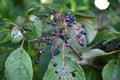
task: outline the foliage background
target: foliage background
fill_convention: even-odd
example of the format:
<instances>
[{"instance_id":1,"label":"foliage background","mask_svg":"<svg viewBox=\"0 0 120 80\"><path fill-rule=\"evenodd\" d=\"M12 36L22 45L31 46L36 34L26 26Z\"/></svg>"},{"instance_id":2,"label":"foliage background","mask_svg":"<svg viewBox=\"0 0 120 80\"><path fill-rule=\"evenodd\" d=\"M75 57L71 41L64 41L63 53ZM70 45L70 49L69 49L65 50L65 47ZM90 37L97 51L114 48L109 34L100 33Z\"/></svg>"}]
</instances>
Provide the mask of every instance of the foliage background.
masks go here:
<instances>
[{"instance_id":1,"label":"foliage background","mask_svg":"<svg viewBox=\"0 0 120 80\"><path fill-rule=\"evenodd\" d=\"M26 11L31 8L36 6L41 5L53 6L57 9L62 10L60 11L70 10L74 12L72 13L75 13L77 18L81 20L82 19L84 20L84 18L91 19L93 19L93 17L97 18L97 22L92 25L93 26L97 25L96 31L98 31L95 37L90 44L87 45L87 49L89 49L91 50L95 48L99 48L101 50L105 52L105 54L96 54L101 51L96 51L97 53L87 51L87 52L92 55L87 55L92 57L97 56L96 58L91 58L90 61L91 61L95 64L93 65L86 65L82 66L83 69L85 73L86 79L87 80L103 80L104 77L104 80L119 80L120 78L119 74L120 70L119 66L120 66L119 58L120 42L120 0L109 0L110 4L109 8L103 11L98 10L95 6L94 4L94 0L45 0L48 2L46 3L41 2L44 0L40 0L0 0L0 30L2 30L3 28L8 28L7 26L2 26L6 23L5 22L3 19L3 18L8 20L9 21L15 22L18 16L26 16ZM1 43L0 44L0 80L6 80L5 77L4 72L5 66L4 68L5 62L10 52L18 47L20 44L14 45L16 44L12 44L9 42L2 44L2 36L7 34L4 34L4 31L0 31L0 39ZM38 65L33 64L34 66L34 80L42 79L45 72L50 59L50 54L46 54L48 55L42 55L40 59L40 64ZM42 10L36 10L30 14L39 15ZM113 74L117 75L117 78L111 77L108 76L110 75L112 76ZM112 65L110 66L111 67L107 66L104 68L105 65ZM106 71L102 73L103 69L108 71ZM110 55L105 55L108 53L110 53ZM110 72L110 74L105 74L108 72ZM85 21L80 21L84 23ZM111 71L117 71L115 72L111 73L113 72ZM9 31L7 31L8 33L9 35ZM41 67L42 69L38 68ZM108 78L108 79L105 78L109 77Z\"/></svg>"}]
</instances>

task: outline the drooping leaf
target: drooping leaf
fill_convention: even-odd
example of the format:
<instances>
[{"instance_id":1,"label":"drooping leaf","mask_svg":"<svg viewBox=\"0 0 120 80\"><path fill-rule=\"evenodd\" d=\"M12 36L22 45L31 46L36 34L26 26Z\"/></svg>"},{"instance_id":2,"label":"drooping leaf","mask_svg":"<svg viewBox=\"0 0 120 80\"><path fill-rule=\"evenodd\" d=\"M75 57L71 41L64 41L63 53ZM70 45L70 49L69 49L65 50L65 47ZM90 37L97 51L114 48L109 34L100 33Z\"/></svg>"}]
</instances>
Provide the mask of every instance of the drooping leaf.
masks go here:
<instances>
[{"instance_id":1,"label":"drooping leaf","mask_svg":"<svg viewBox=\"0 0 120 80\"><path fill-rule=\"evenodd\" d=\"M89 18L94 18L95 14L94 16L93 12L87 10L86 12L86 10L84 11L75 12L75 13L77 16L81 16Z\"/></svg>"},{"instance_id":2,"label":"drooping leaf","mask_svg":"<svg viewBox=\"0 0 120 80\"><path fill-rule=\"evenodd\" d=\"M103 31L99 31L94 39L91 44L93 45L103 40L109 40L109 41L113 39L118 38L120 37L120 33L116 31L114 32L107 30L101 30Z\"/></svg>"},{"instance_id":3,"label":"drooping leaf","mask_svg":"<svg viewBox=\"0 0 120 80\"><path fill-rule=\"evenodd\" d=\"M117 60L113 59L114 60L110 60L108 64L107 63L102 72L103 80L119 80L120 78L120 59Z\"/></svg>"},{"instance_id":4,"label":"drooping leaf","mask_svg":"<svg viewBox=\"0 0 120 80\"><path fill-rule=\"evenodd\" d=\"M80 56L81 54L81 58L86 60L87 59L91 59L101 56L110 55L115 53L120 52L119 50L115 51L107 52L102 51L104 50L99 49L95 48L97 49L84 49L79 52L81 52ZM74 61L80 61L80 59L78 55L70 50L69 48L65 47L65 52L66 50L65 56L72 58Z\"/></svg>"},{"instance_id":5,"label":"drooping leaf","mask_svg":"<svg viewBox=\"0 0 120 80\"><path fill-rule=\"evenodd\" d=\"M11 53L7 59L5 65L5 73L7 80L32 80L33 74L32 65L31 60L28 54L24 49L20 47L20 48L17 49L11 52Z\"/></svg>"},{"instance_id":6,"label":"drooping leaf","mask_svg":"<svg viewBox=\"0 0 120 80\"><path fill-rule=\"evenodd\" d=\"M30 30L27 32L26 30L25 37L28 39L36 39L40 38L42 33L43 28L43 24L39 19L38 21L39 18L37 16L31 15L28 22L26 22L25 27L25 29ZM31 21L31 22L30 23L30 21Z\"/></svg>"},{"instance_id":7,"label":"drooping leaf","mask_svg":"<svg viewBox=\"0 0 120 80\"><path fill-rule=\"evenodd\" d=\"M49 66L43 78L43 80L86 80L85 77L84 73L81 67L74 61L70 58L69 57L65 57L64 60L62 55L58 55L55 57L56 58L50 61Z\"/></svg>"},{"instance_id":8,"label":"drooping leaf","mask_svg":"<svg viewBox=\"0 0 120 80\"><path fill-rule=\"evenodd\" d=\"M83 52L82 57L84 59L89 59L94 58L100 56L109 55L115 53L120 51L118 50L119 51L106 52L102 51L104 50L98 49L90 49L92 50L87 50Z\"/></svg>"}]
</instances>

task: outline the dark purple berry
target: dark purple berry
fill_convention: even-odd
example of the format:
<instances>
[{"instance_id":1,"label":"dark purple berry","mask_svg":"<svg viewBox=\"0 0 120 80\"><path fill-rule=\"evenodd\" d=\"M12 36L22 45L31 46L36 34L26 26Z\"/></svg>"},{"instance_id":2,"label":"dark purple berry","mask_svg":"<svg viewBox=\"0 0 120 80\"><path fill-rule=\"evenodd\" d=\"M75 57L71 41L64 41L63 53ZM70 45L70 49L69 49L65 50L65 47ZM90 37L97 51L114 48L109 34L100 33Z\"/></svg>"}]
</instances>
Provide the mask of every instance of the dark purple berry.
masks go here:
<instances>
[{"instance_id":1,"label":"dark purple berry","mask_svg":"<svg viewBox=\"0 0 120 80\"><path fill-rule=\"evenodd\" d=\"M39 64L39 60L35 60L35 64Z\"/></svg>"},{"instance_id":2,"label":"dark purple berry","mask_svg":"<svg viewBox=\"0 0 120 80\"><path fill-rule=\"evenodd\" d=\"M52 26L56 26L56 22L52 22Z\"/></svg>"},{"instance_id":3,"label":"dark purple berry","mask_svg":"<svg viewBox=\"0 0 120 80\"><path fill-rule=\"evenodd\" d=\"M85 41L84 38L81 38L81 41L84 42Z\"/></svg>"},{"instance_id":4,"label":"dark purple berry","mask_svg":"<svg viewBox=\"0 0 120 80\"><path fill-rule=\"evenodd\" d=\"M34 18L37 20L40 20L40 18L38 17Z\"/></svg>"},{"instance_id":5,"label":"dark purple berry","mask_svg":"<svg viewBox=\"0 0 120 80\"><path fill-rule=\"evenodd\" d=\"M53 54L52 56L53 60L55 57Z\"/></svg>"},{"instance_id":6,"label":"dark purple berry","mask_svg":"<svg viewBox=\"0 0 120 80\"><path fill-rule=\"evenodd\" d=\"M79 52L79 55L82 56L82 52Z\"/></svg>"},{"instance_id":7,"label":"dark purple berry","mask_svg":"<svg viewBox=\"0 0 120 80\"><path fill-rule=\"evenodd\" d=\"M78 22L76 21L72 22L75 24Z\"/></svg>"},{"instance_id":8,"label":"dark purple berry","mask_svg":"<svg viewBox=\"0 0 120 80\"><path fill-rule=\"evenodd\" d=\"M71 13L68 17L71 19L75 18L74 17Z\"/></svg>"},{"instance_id":9,"label":"dark purple berry","mask_svg":"<svg viewBox=\"0 0 120 80\"><path fill-rule=\"evenodd\" d=\"M81 34L78 34L76 35L78 39L79 38L81 37Z\"/></svg>"},{"instance_id":10,"label":"dark purple berry","mask_svg":"<svg viewBox=\"0 0 120 80\"><path fill-rule=\"evenodd\" d=\"M60 33L59 36L60 38L64 39L64 33Z\"/></svg>"},{"instance_id":11,"label":"dark purple berry","mask_svg":"<svg viewBox=\"0 0 120 80\"><path fill-rule=\"evenodd\" d=\"M53 66L55 67L59 64L56 63L54 63Z\"/></svg>"},{"instance_id":12,"label":"dark purple berry","mask_svg":"<svg viewBox=\"0 0 120 80\"><path fill-rule=\"evenodd\" d=\"M47 24L51 24L51 21L49 20L48 19Z\"/></svg>"},{"instance_id":13,"label":"dark purple berry","mask_svg":"<svg viewBox=\"0 0 120 80\"><path fill-rule=\"evenodd\" d=\"M46 37L46 40L49 40L49 37Z\"/></svg>"},{"instance_id":14,"label":"dark purple berry","mask_svg":"<svg viewBox=\"0 0 120 80\"><path fill-rule=\"evenodd\" d=\"M71 24L75 22L72 20L69 21Z\"/></svg>"},{"instance_id":15,"label":"dark purple berry","mask_svg":"<svg viewBox=\"0 0 120 80\"><path fill-rule=\"evenodd\" d=\"M68 23L68 27L72 27L72 23Z\"/></svg>"},{"instance_id":16,"label":"dark purple berry","mask_svg":"<svg viewBox=\"0 0 120 80\"><path fill-rule=\"evenodd\" d=\"M51 8L50 13L51 14L53 14L53 10Z\"/></svg>"},{"instance_id":17,"label":"dark purple berry","mask_svg":"<svg viewBox=\"0 0 120 80\"><path fill-rule=\"evenodd\" d=\"M82 24L81 27L84 28L87 26L84 24Z\"/></svg>"},{"instance_id":18,"label":"dark purple berry","mask_svg":"<svg viewBox=\"0 0 120 80\"><path fill-rule=\"evenodd\" d=\"M41 51L44 52L45 52L45 48L42 48Z\"/></svg>"},{"instance_id":19,"label":"dark purple berry","mask_svg":"<svg viewBox=\"0 0 120 80\"><path fill-rule=\"evenodd\" d=\"M57 10L53 10L54 13L57 13Z\"/></svg>"},{"instance_id":20,"label":"dark purple berry","mask_svg":"<svg viewBox=\"0 0 120 80\"><path fill-rule=\"evenodd\" d=\"M62 33L59 35L62 37L64 37L64 34Z\"/></svg>"},{"instance_id":21,"label":"dark purple berry","mask_svg":"<svg viewBox=\"0 0 120 80\"><path fill-rule=\"evenodd\" d=\"M69 13L68 12L64 12L65 15L69 15Z\"/></svg>"},{"instance_id":22,"label":"dark purple berry","mask_svg":"<svg viewBox=\"0 0 120 80\"><path fill-rule=\"evenodd\" d=\"M49 39L47 43L50 44L53 42L50 40Z\"/></svg>"},{"instance_id":23,"label":"dark purple berry","mask_svg":"<svg viewBox=\"0 0 120 80\"><path fill-rule=\"evenodd\" d=\"M70 47L71 45L68 43L66 43L66 47Z\"/></svg>"},{"instance_id":24,"label":"dark purple berry","mask_svg":"<svg viewBox=\"0 0 120 80\"><path fill-rule=\"evenodd\" d=\"M72 21L76 21L76 20L75 16L73 19L72 17Z\"/></svg>"},{"instance_id":25,"label":"dark purple berry","mask_svg":"<svg viewBox=\"0 0 120 80\"><path fill-rule=\"evenodd\" d=\"M40 50L39 53L42 54L43 52L44 51Z\"/></svg>"},{"instance_id":26,"label":"dark purple berry","mask_svg":"<svg viewBox=\"0 0 120 80\"><path fill-rule=\"evenodd\" d=\"M82 48L84 45L85 44L81 41L79 41L79 44Z\"/></svg>"},{"instance_id":27,"label":"dark purple berry","mask_svg":"<svg viewBox=\"0 0 120 80\"><path fill-rule=\"evenodd\" d=\"M84 31L84 35L87 35L86 31L85 33Z\"/></svg>"},{"instance_id":28,"label":"dark purple berry","mask_svg":"<svg viewBox=\"0 0 120 80\"><path fill-rule=\"evenodd\" d=\"M57 33L58 31L58 29L56 28L54 28L54 33Z\"/></svg>"},{"instance_id":29,"label":"dark purple berry","mask_svg":"<svg viewBox=\"0 0 120 80\"><path fill-rule=\"evenodd\" d=\"M65 18L70 18L67 16L65 16Z\"/></svg>"},{"instance_id":30,"label":"dark purple berry","mask_svg":"<svg viewBox=\"0 0 120 80\"><path fill-rule=\"evenodd\" d=\"M45 15L45 17L48 17L49 16L47 12Z\"/></svg>"},{"instance_id":31,"label":"dark purple berry","mask_svg":"<svg viewBox=\"0 0 120 80\"><path fill-rule=\"evenodd\" d=\"M84 34L84 31L80 31L81 34Z\"/></svg>"},{"instance_id":32,"label":"dark purple berry","mask_svg":"<svg viewBox=\"0 0 120 80\"><path fill-rule=\"evenodd\" d=\"M79 32L84 35L86 35L88 34L84 31Z\"/></svg>"},{"instance_id":33,"label":"dark purple berry","mask_svg":"<svg viewBox=\"0 0 120 80\"><path fill-rule=\"evenodd\" d=\"M66 39L70 39L70 36L68 35L65 36Z\"/></svg>"},{"instance_id":34,"label":"dark purple berry","mask_svg":"<svg viewBox=\"0 0 120 80\"><path fill-rule=\"evenodd\" d=\"M36 44L34 47L35 50L38 50L39 48Z\"/></svg>"},{"instance_id":35,"label":"dark purple berry","mask_svg":"<svg viewBox=\"0 0 120 80\"><path fill-rule=\"evenodd\" d=\"M84 45L84 43L80 44L81 47L85 46Z\"/></svg>"},{"instance_id":36,"label":"dark purple berry","mask_svg":"<svg viewBox=\"0 0 120 80\"><path fill-rule=\"evenodd\" d=\"M54 16L54 20L57 21L58 20L58 16Z\"/></svg>"},{"instance_id":37,"label":"dark purple berry","mask_svg":"<svg viewBox=\"0 0 120 80\"><path fill-rule=\"evenodd\" d=\"M59 48L57 48L57 53L60 53L61 51L61 49Z\"/></svg>"},{"instance_id":38,"label":"dark purple berry","mask_svg":"<svg viewBox=\"0 0 120 80\"><path fill-rule=\"evenodd\" d=\"M42 42L46 42L46 38L42 38Z\"/></svg>"},{"instance_id":39,"label":"dark purple berry","mask_svg":"<svg viewBox=\"0 0 120 80\"><path fill-rule=\"evenodd\" d=\"M68 19L67 17L65 21L67 22L70 21L69 17Z\"/></svg>"}]
</instances>

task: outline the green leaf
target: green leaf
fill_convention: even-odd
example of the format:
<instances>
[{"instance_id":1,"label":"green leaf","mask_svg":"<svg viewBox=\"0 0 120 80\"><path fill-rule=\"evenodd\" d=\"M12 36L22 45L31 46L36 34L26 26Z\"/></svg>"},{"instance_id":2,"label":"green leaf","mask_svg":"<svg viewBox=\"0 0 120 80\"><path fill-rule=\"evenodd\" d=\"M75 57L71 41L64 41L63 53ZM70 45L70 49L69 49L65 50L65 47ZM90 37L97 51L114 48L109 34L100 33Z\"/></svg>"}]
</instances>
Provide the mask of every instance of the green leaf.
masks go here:
<instances>
[{"instance_id":1,"label":"green leaf","mask_svg":"<svg viewBox=\"0 0 120 80\"><path fill-rule=\"evenodd\" d=\"M96 16L93 14L93 12L86 10L84 11L75 12L75 15L84 17L93 18Z\"/></svg>"},{"instance_id":2,"label":"green leaf","mask_svg":"<svg viewBox=\"0 0 120 80\"><path fill-rule=\"evenodd\" d=\"M28 39L36 39L40 38L42 33L43 27L43 23L39 20L36 19L39 17L32 15L29 17L29 21L27 22L26 23L24 28L30 31L27 32L26 30L25 37ZM30 23L30 21L31 21L31 22Z\"/></svg>"},{"instance_id":3,"label":"green leaf","mask_svg":"<svg viewBox=\"0 0 120 80\"><path fill-rule=\"evenodd\" d=\"M120 52L120 50L116 51L108 52L104 52L103 50L99 49L95 48L97 49L83 49L82 51L82 48L80 52L82 52L81 56L82 54L81 58L87 60L85 59L90 59L95 58L101 56L109 55L115 53ZM80 59L76 53L70 51L72 50L68 49L70 48L64 47L66 49L64 49L66 53L65 52L65 56L72 58L74 61L80 61Z\"/></svg>"},{"instance_id":4,"label":"green leaf","mask_svg":"<svg viewBox=\"0 0 120 80\"><path fill-rule=\"evenodd\" d=\"M6 46L4 51L1 47L0 54L0 73L1 71L0 76L0 80L3 78L5 66L5 62L7 58L9 55L10 50L7 49L6 51Z\"/></svg>"},{"instance_id":5,"label":"green leaf","mask_svg":"<svg viewBox=\"0 0 120 80\"><path fill-rule=\"evenodd\" d=\"M86 80L85 77L84 73L81 67L79 66L81 65L79 65L74 61L70 58L69 57L65 57L63 60L63 56L59 55L57 56L56 56L54 60L51 60L48 68L44 76L43 80ZM57 64L56 66L54 65Z\"/></svg>"},{"instance_id":6,"label":"green leaf","mask_svg":"<svg viewBox=\"0 0 120 80\"><path fill-rule=\"evenodd\" d=\"M42 78L43 76L44 75L46 70L47 70L49 62L50 62L52 56L51 55L53 54L50 53L50 49L49 52L47 52L43 54L41 54L40 59L40 65L39 63L40 69L40 74Z\"/></svg>"},{"instance_id":7,"label":"green leaf","mask_svg":"<svg viewBox=\"0 0 120 80\"><path fill-rule=\"evenodd\" d=\"M17 49L11 52L11 53L7 59L5 65L5 73L7 80L32 80L33 74L32 65L31 60L28 54L24 49L20 47L20 48Z\"/></svg>"},{"instance_id":8,"label":"green leaf","mask_svg":"<svg viewBox=\"0 0 120 80\"><path fill-rule=\"evenodd\" d=\"M41 21L39 20L34 20L33 24L35 28L35 31L36 35L38 38L42 36L41 35L43 29L43 25Z\"/></svg>"},{"instance_id":9,"label":"green leaf","mask_svg":"<svg viewBox=\"0 0 120 80\"><path fill-rule=\"evenodd\" d=\"M120 23L118 23L113 26L116 31L120 32Z\"/></svg>"},{"instance_id":10,"label":"green leaf","mask_svg":"<svg viewBox=\"0 0 120 80\"><path fill-rule=\"evenodd\" d=\"M103 80L119 80L120 78L120 59L117 60L113 59L114 60L110 60L109 62L104 68L102 72Z\"/></svg>"},{"instance_id":11,"label":"green leaf","mask_svg":"<svg viewBox=\"0 0 120 80\"><path fill-rule=\"evenodd\" d=\"M101 75L101 71L99 70L94 70L93 68L86 66L83 67L83 68L86 78L86 80L102 80Z\"/></svg>"},{"instance_id":12,"label":"green leaf","mask_svg":"<svg viewBox=\"0 0 120 80\"><path fill-rule=\"evenodd\" d=\"M120 37L120 33L115 31L116 32L114 32L107 30L101 30L103 31L99 31L94 39L90 45L94 45L99 42L104 40L106 41L110 40L109 41L113 39L118 38Z\"/></svg>"},{"instance_id":13,"label":"green leaf","mask_svg":"<svg viewBox=\"0 0 120 80\"><path fill-rule=\"evenodd\" d=\"M18 46L15 44L11 44L11 41L8 42L0 45L0 73L1 71L0 76L0 80L6 80L5 77L5 72L4 74L5 68L5 62L7 59L11 51L12 51Z\"/></svg>"},{"instance_id":14,"label":"green leaf","mask_svg":"<svg viewBox=\"0 0 120 80\"><path fill-rule=\"evenodd\" d=\"M76 9L81 11L84 10L84 11L88 10L89 6L88 8L88 0L84 0L80 1L80 2L79 4L79 0L77 0L73 2L76 2L77 6L76 8L78 8Z\"/></svg>"},{"instance_id":15,"label":"green leaf","mask_svg":"<svg viewBox=\"0 0 120 80\"><path fill-rule=\"evenodd\" d=\"M23 25L26 19L24 17L20 16L18 16L15 22L15 24L17 24L20 28L24 26Z\"/></svg>"},{"instance_id":16,"label":"green leaf","mask_svg":"<svg viewBox=\"0 0 120 80\"><path fill-rule=\"evenodd\" d=\"M11 37L10 32L11 34L10 30L6 29L2 29L1 31L0 29L0 43L4 43L10 41L11 39Z\"/></svg>"},{"instance_id":17,"label":"green leaf","mask_svg":"<svg viewBox=\"0 0 120 80\"><path fill-rule=\"evenodd\" d=\"M80 33L80 30L82 31L86 31L87 30L80 28L82 29L78 30L77 30L79 25L80 26L82 25L78 22L77 24L73 25L73 27L69 29L70 40L69 38L68 43L70 43L72 47L76 49L78 51L86 47L87 45L86 36L85 35L81 35L81 38L80 39L75 36ZM84 41L84 45L81 47L79 43L79 42L82 38Z\"/></svg>"},{"instance_id":18,"label":"green leaf","mask_svg":"<svg viewBox=\"0 0 120 80\"><path fill-rule=\"evenodd\" d=\"M106 14L109 18L110 22L110 24L115 24L120 23L120 18L116 12L112 10L111 10Z\"/></svg>"},{"instance_id":19,"label":"green leaf","mask_svg":"<svg viewBox=\"0 0 120 80\"><path fill-rule=\"evenodd\" d=\"M87 34L87 44L90 44L95 37L97 33L97 29L96 31L97 27L97 19L96 18L92 18L80 17L79 15L78 19L79 17L78 21L82 24L85 24L86 25L86 29L85 27Z\"/></svg>"},{"instance_id":20,"label":"green leaf","mask_svg":"<svg viewBox=\"0 0 120 80\"><path fill-rule=\"evenodd\" d=\"M120 51L118 50L119 51L115 51L109 52L107 53L100 49L93 49L84 51L83 52L82 58L85 59L89 59L94 58L100 56L109 55Z\"/></svg>"}]
</instances>

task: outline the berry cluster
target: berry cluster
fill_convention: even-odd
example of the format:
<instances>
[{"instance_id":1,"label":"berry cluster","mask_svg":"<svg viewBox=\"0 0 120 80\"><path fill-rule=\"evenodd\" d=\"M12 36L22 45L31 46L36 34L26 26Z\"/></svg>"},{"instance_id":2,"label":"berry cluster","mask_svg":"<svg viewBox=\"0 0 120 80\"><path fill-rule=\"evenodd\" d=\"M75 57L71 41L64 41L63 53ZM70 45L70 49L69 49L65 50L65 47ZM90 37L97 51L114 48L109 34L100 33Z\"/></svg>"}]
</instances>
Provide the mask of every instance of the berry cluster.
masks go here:
<instances>
[{"instance_id":1,"label":"berry cluster","mask_svg":"<svg viewBox=\"0 0 120 80\"><path fill-rule=\"evenodd\" d=\"M47 20L47 24L54 26L60 26L56 24L61 24L59 22L62 20L64 24L65 25L68 27L72 27L74 23L75 25L76 23L76 19L73 14L66 12L62 13L57 11L58 10L50 9L49 13L47 13L46 12L45 17L51 17L49 16L54 15L54 16L52 20ZM68 24L66 24L66 23L67 23Z\"/></svg>"},{"instance_id":2,"label":"berry cluster","mask_svg":"<svg viewBox=\"0 0 120 80\"><path fill-rule=\"evenodd\" d=\"M82 47L84 46L84 41L85 41L83 37L82 39L82 36L86 36L88 34L85 31L85 26L86 28L85 24L83 24L79 26L77 23L75 16L70 12L60 12L54 9L50 9L50 11L44 14L46 22L46 24L52 26L52 30L54 30L50 33L43 32L41 37L40 40L40 44L46 45L50 44L54 46L56 45L55 39L56 41L59 38L63 40L65 44L65 46L71 48L73 47L71 42L70 44L69 41L71 37L70 32L70 30L74 30L72 31L74 32L76 36L76 40L78 44ZM41 48L40 50L38 46L34 46L34 49L38 51L41 54L45 52L47 48ZM57 46L56 50L50 51L53 52L52 55L53 59L54 57L54 51L56 51L56 53L60 53L61 52L61 48L59 46L61 45ZM76 31L80 33L78 33L76 35ZM77 53L80 54L81 57L82 53L81 53Z\"/></svg>"}]
</instances>

